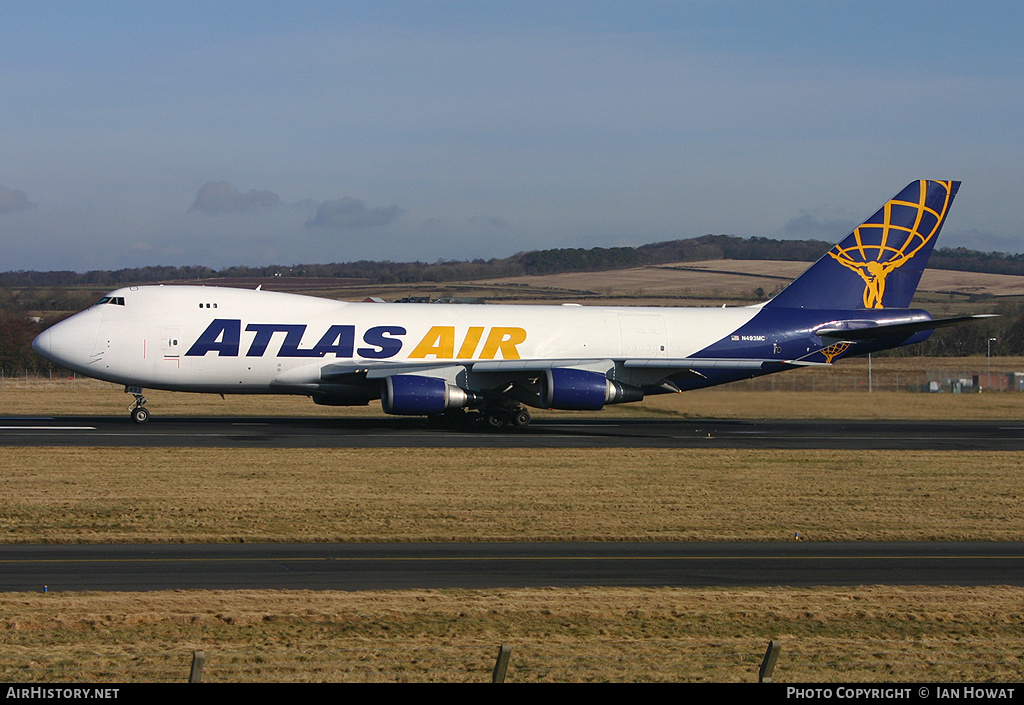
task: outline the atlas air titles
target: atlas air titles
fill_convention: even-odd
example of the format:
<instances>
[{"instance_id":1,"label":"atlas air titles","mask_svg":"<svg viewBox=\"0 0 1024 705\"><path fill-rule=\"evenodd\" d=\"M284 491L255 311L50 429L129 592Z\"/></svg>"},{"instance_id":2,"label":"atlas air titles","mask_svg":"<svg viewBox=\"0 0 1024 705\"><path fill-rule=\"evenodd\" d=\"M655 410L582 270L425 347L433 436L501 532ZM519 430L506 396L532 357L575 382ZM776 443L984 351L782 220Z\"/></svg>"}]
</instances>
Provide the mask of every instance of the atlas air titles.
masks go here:
<instances>
[{"instance_id":1,"label":"atlas air titles","mask_svg":"<svg viewBox=\"0 0 1024 705\"><path fill-rule=\"evenodd\" d=\"M356 325L338 324L329 326L312 347L301 347L308 328L305 324L249 323L243 330L254 335L246 348L242 344L242 321L238 319L214 319L184 355L199 358L210 353L226 357L264 357L277 339L278 347L272 356L288 358L320 358L330 355L340 358L387 359L397 356L405 345L406 327L383 325L368 328L357 338ZM433 326L412 348L408 359L520 359L518 346L526 341L527 334L524 328L505 326L469 326L463 333L454 326Z\"/></svg>"}]
</instances>

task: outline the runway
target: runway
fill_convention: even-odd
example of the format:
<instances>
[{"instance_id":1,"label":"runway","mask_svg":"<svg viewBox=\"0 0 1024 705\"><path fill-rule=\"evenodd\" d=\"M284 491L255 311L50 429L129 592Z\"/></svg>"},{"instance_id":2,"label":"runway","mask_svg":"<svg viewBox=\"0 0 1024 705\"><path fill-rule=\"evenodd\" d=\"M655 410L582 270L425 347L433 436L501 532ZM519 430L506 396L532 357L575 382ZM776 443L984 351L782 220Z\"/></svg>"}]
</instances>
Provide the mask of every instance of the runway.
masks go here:
<instances>
[{"instance_id":1,"label":"runway","mask_svg":"<svg viewBox=\"0 0 1024 705\"><path fill-rule=\"evenodd\" d=\"M743 420L593 418L539 419L528 427L497 432L470 432L431 428L424 419L396 417L380 418L309 417L289 418L155 417L140 426L123 417L95 417L71 416L0 418L0 446L56 446L338 448L424 447L447 448L710 448L891 450L904 449L957 450L1020 450L1024 445L1024 422L1009 421Z\"/></svg>"},{"instance_id":2,"label":"runway","mask_svg":"<svg viewBox=\"0 0 1024 705\"><path fill-rule=\"evenodd\" d=\"M725 543L339 544L55 545L12 545L0 547L0 592L131 591L178 589L279 589L334 590L560 587L608 586L631 587L726 587L892 585L1024 585L1024 543L791 543Z\"/></svg>"}]
</instances>

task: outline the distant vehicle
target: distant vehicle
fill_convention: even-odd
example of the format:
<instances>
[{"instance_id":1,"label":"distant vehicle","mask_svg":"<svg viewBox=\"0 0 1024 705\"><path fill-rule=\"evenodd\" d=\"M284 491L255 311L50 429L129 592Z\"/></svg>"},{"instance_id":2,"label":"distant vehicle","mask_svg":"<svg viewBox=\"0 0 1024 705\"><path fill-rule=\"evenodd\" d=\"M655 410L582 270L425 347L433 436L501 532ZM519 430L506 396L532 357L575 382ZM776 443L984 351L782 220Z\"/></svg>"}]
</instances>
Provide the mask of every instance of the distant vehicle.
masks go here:
<instances>
[{"instance_id":1,"label":"distant vehicle","mask_svg":"<svg viewBox=\"0 0 1024 705\"><path fill-rule=\"evenodd\" d=\"M806 366L830 365L841 359L924 341L935 328L968 321L980 316L934 319L925 311L908 308L960 182L915 180L770 301L752 306L709 308L436 304L424 307L382 303L351 303L259 290L186 286L127 287L111 292L93 306L47 329L33 341L38 354L69 370L122 385L135 397L130 416L140 424L149 418L143 388L227 394L286 394L310 396L317 405L362 405L379 398L386 414L429 416L454 426L523 427L531 422L527 407L597 411L606 405L638 401L649 395L685 391Z\"/></svg>"}]
</instances>

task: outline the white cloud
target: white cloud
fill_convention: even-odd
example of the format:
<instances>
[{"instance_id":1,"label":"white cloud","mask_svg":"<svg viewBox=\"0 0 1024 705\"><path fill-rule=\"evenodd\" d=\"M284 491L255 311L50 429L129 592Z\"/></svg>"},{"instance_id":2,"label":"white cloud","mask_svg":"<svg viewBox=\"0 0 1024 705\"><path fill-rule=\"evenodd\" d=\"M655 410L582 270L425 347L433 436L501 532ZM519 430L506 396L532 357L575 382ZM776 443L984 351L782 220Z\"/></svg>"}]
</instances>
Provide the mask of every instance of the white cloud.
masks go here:
<instances>
[{"instance_id":1,"label":"white cloud","mask_svg":"<svg viewBox=\"0 0 1024 705\"><path fill-rule=\"evenodd\" d=\"M359 229L387 225L402 215L406 211L395 205L384 207L369 208L362 200L351 197L344 197L339 199L324 201L319 207L315 215L306 222L306 227L330 229Z\"/></svg>"},{"instance_id":2,"label":"white cloud","mask_svg":"<svg viewBox=\"0 0 1024 705\"><path fill-rule=\"evenodd\" d=\"M200 188L195 200L189 209L207 215L217 215L225 213L238 213L272 209L281 205L281 200L277 194L267 190L261 191L251 190L247 193L243 193L235 189L226 181L209 181Z\"/></svg>"}]
</instances>

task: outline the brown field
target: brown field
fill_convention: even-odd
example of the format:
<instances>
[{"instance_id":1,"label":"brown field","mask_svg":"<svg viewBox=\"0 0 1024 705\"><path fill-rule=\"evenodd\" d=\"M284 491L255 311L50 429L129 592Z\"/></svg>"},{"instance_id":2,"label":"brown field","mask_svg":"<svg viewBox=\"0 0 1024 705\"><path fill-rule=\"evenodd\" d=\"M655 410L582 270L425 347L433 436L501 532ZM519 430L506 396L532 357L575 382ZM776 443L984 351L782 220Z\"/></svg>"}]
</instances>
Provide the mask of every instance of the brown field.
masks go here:
<instances>
[{"instance_id":1,"label":"brown field","mask_svg":"<svg viewBox=\"0 0 1024 705\"><path fill-rule=\"evenodd\" d=\"M774 683L830 682L1019 683L1024 673L1024 590L1004 587L963 589L867 586L825 589L538 589L471 591L319 592L195 591L101 594L96 593L0 594L0 623L3 627L0 678L6 682L185 682L193 650L205 650L204 682L488 682L500 643L513 647L506 682L756 682L758 666L770 639L781 645Z\"/></svg>"},{"instance_id":2,"label":"brown field","mask_svg":"<svg viewBox=\"0 0 1024 705\"><path fill-rule=\"evenodd\" d=\"M577 451L289 450L0 448L0 542L488 540L791 540L797 531L808 540L1021 540L1024 524L1019 453L984 453L787 451ZM52 682L183 681L194 648L207 651L207 682L487 682L500 643L513 646L509 682L621 681L753 682L768 639L783 644L775 682L1017 682L1024 676L1024 589L1001 586L966 588L885 587L721 590L619 589L358 592L246 591L172 591L152 593L61 593L55 582L54 593L0 593L0 680ZM989 361L888 358L872 361L872 393L867 393L867 361L841 362L829 377L785 372L744 389L744 385L663 397L603 412L727 417L964 418L1023 418L1024 394L925 394L905 392L911 376L979 374ZM5 414L122 414L130 399L116 387L89 381L7 379L0 390L0 411ZM154 414L380 414L379 405L357 410L318 407L304 399L151 393ZM1024 370L1024 360L992 359L993 373Z\"/></svg>"},{"instance_id":3,"label":"brown field","mask_svg":"<svg viewBox=\"0 0 1024 705\"><path fill-rule=\"evenodd\" d=\"M431 449L324 449L110 448L7 449L0 457L0 534L5 542L459 541L639 540L786 541L798 533L808 540L1015 540L1024 535L1020 455L1013 452L867 451L857 453L855 466L848 451L806 451L629 449L538 449L439 451Z\"/></svg>"},{"instance_id":4,"label":"brown field","mask_svg":"<svg viewBox=\"0 0 1024 705\"><path fill-rule=\"evenodd\" d=\"M971 295L986 294L994 296L1024 296L1024 276L932 269L926 269L922 277L919 290L923 292L946 294L953 293L966 296ZM790 280L796 278L808 267L810 263L773 261L716 260L703 262L681 263L662 266L671 268L682 267L705 270L709 272L735 272L750 275L759 275L769 278Z\"/></svg>"},{"instance_id":5,"label":"brown field","mask_svg":"<svg viewBox=\"0 0 1024 705\"><path fill-rule=\"evenodd\" d=\"M589 272L523 276L488 280L476 283L497 287L520 287L529 292L547 291L550 295L571 298L575 294L603 297L646 299L654 298L669 302L673 299L696 299L690 305L728 301L758 302L768 297L756 297L755 290L760 288L768 295L798 276L811 265L806 262L739 260L715 260L700 262L685 262L602 272ZM985 295L1000 297L1024 295L1024 277L1020 276L927 269L922 277L918 295L923 300L940 295L960 301L972 296ZM624 301L613 301L620 306Z\"/></svg>"}]
</instances>

